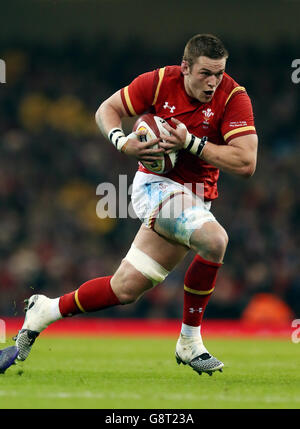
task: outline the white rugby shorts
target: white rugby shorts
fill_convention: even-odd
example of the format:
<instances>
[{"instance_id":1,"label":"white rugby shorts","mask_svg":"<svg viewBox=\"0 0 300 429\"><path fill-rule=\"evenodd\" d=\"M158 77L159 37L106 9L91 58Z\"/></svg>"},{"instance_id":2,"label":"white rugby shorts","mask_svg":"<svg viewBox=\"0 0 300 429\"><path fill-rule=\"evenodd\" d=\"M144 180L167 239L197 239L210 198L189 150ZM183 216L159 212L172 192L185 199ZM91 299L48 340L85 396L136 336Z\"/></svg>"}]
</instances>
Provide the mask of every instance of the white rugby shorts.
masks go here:
<instances>
[{"instance_id":1,"label":"white rugby shorts","mask_svg":"<svg viewBox=\"0 0 300 429\"><path fill-rule=\"evenodd\" d=\"M155 221L159 222L160 227L166 232L166 237L172 238L176 241L190 247L190 236L195 229L200 229L204 223L217 220L210 211L211 202L206 202L201 198L197 196L187 187L179 183L167 178L153 174L149 174L138 171L135 176L133 182L131 199L133 208L138 218L149 228L154 229ZM195 202L193 206L185 208L183 204L179 204L183 197L189 195ZM171 211L171 203L172 198L176 203L176 209Z\"/></svg>"}]
</instances>

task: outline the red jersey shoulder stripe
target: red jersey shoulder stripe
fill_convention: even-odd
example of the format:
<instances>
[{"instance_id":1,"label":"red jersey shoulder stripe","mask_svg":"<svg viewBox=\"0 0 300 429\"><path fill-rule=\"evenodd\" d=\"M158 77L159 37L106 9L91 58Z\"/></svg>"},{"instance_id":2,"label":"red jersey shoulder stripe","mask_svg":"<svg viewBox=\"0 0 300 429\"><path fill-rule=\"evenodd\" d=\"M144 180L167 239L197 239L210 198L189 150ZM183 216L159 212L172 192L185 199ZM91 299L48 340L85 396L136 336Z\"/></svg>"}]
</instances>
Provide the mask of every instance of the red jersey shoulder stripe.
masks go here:
<instances>
[{"instance_id":1,"label":"red jersey shoulder stripe","mask_svg":"<svg viewBox=\"0 0 300 429\"><path fill-rule=\"evenodd\" d=\"M164 67L162 68L160 68L158 72L158 80L154 95L154 98L152 104L154 106L157 100L159 93L161 85L162 82L164 77L165 71L166 68Z\"/></svg>"},{"instance_id":2,"label":"red jersey shoulder stripe","mask_svg":"<svg viewBox=\"0 0 300 429\"><path fill-rule=\"evenodd\" d=\"M154 106L157 100L161 86L165 73L165 67L140 75L132 82L127 86L121 89L121 97L124 107L126 111L129 116L135 116L142 113L152 106ZM145 88L146 92L142 89Z\"/></svg>"},{"instance_id":3,"label":"red jersey shoulder stripe","mask_svg":"<svg viewBox=\"0 0 300 429\"><path fill-rule=\"evenodd\" d=\"M246 92L246 89L244 87L240 86L235 86L237 87L233 88L226 100L225 103L225 107L229 101L234 94L238 92Z\"/></svg>"},{"instance_id":4,"label":"red jersey shoulder stripe","mask_svg":"<svg viewBox=\"0 0 300 429\"><path fill-rule=\"evenodd\" d=\"M250 99L247 94L245 87L239 85L235 80L225 73L224 78L224 82L222 90L224 95L224 111L228 111L228 109L234 109L233 112L236 112L240 110L245 108L245 105L249 110L250 118L244 119L236 119L237 122L241 122L239 127L238 125L233 129L228 129L228 126L223 136L224 141L227 143L234 138L250 134L256 134L256 130L253 121L253 116ZM238 95L243 94L243 100L242 105L239 97L238 106L234 101ZM232 102L233 103L235 107L232 106Z\"/></svg>"},{"instance_id":5,"label":"red jersey shoulder stripe","mask_svg":"<svg viewBox=\"0 0 300 429\"><path fill-rule=\"evenodd\" d=\"M123 104L125 108L125 109L130 116L136 116L137 114L134 109L130 98L129 91L129 86L127 86L121 89L121 96Z\"/></svg>"}]
</instances>

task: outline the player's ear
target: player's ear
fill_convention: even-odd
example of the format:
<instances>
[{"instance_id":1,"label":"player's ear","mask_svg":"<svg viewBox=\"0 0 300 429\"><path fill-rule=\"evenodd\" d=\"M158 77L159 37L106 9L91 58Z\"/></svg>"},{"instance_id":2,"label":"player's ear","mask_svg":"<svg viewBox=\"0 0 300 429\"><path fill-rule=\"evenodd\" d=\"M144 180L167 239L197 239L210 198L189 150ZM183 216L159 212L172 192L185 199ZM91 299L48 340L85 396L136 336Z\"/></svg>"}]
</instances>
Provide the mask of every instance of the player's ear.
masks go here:
<instances>
[{"instance_id":1,"label":"player's ear","mask_svg":"<svg viewBox=\"0 0 300 429\"><path fill-rule=\"evenodd\" d=\"M189 74L190 70L190 68L187 61L186 60L182 60L181 67L181 71L183 75L185 75Z\"/></svg>"}]
</instances>

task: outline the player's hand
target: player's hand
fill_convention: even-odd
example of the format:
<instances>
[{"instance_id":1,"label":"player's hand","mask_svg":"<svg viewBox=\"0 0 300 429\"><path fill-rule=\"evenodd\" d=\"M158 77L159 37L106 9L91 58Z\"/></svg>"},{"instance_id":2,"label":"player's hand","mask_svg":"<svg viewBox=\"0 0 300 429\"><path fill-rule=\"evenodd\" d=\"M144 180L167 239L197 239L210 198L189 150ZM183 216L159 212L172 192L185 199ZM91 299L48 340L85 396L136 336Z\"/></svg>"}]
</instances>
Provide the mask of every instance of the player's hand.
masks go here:
<instances>
[{"instance_id":1,"label":"player's hand","mask_svg":"<svg viewBox=\"0 0 300 429\"><path fill-rule=\"evenodd\" d=\"M185 143L187 132L187 130L186 125L174 118L171 118L171 119L175 126L175 128L171 127L168 123L163 125L166 130L171 134L170 136L166 134L161 134L161 137L164 141L160 143L160 147L164 148L167 154L175 150L178 150L183 149Z\"/></svg>"},{"instance_id":2,"label":"player's hand","mask_svg":"<svg viewBox=\"0 0 300 429\"><path fill-rule=\"evenodd\" d=\"M165 151L165 148L152 148L153 145L162 142L160 138L153 139L147 142L141 142L136 136L141 135L148 133L145 131L138 131L130 134L129 137L126 144L125 144L123 152L128 155L133 157L140 161L151 162L157 160L163 159Z\"/></svg>"}]
</instances>

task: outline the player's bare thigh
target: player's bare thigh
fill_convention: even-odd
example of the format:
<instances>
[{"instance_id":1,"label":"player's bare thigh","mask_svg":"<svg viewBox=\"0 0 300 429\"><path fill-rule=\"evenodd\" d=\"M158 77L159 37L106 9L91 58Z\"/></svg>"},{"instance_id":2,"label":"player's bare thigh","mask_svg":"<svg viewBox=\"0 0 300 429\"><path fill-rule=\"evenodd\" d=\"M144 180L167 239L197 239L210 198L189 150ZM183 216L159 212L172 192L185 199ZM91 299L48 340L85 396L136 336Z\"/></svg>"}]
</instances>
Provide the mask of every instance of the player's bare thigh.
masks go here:
<instances>
[{"instance_id":1,"label":"player's bare thigh","mask_svg":"<svg viewBox=\"0 0 300 429\"><path fill-rule=\"evenodd\" d=\"M136 247L141 250L168 271L173 270L177 264L181 262L181 261L189 250L186 246L181 245L161 236L152 230L143 225L142 224L133 242ZM112 278L111 282L111 286L114 292L119 299L121 303L128 303L133 302L147 290L153 287L153 283L140 272L129 262L124 258L121 263L121 264Z\"/></svg>"}]
</instances>

